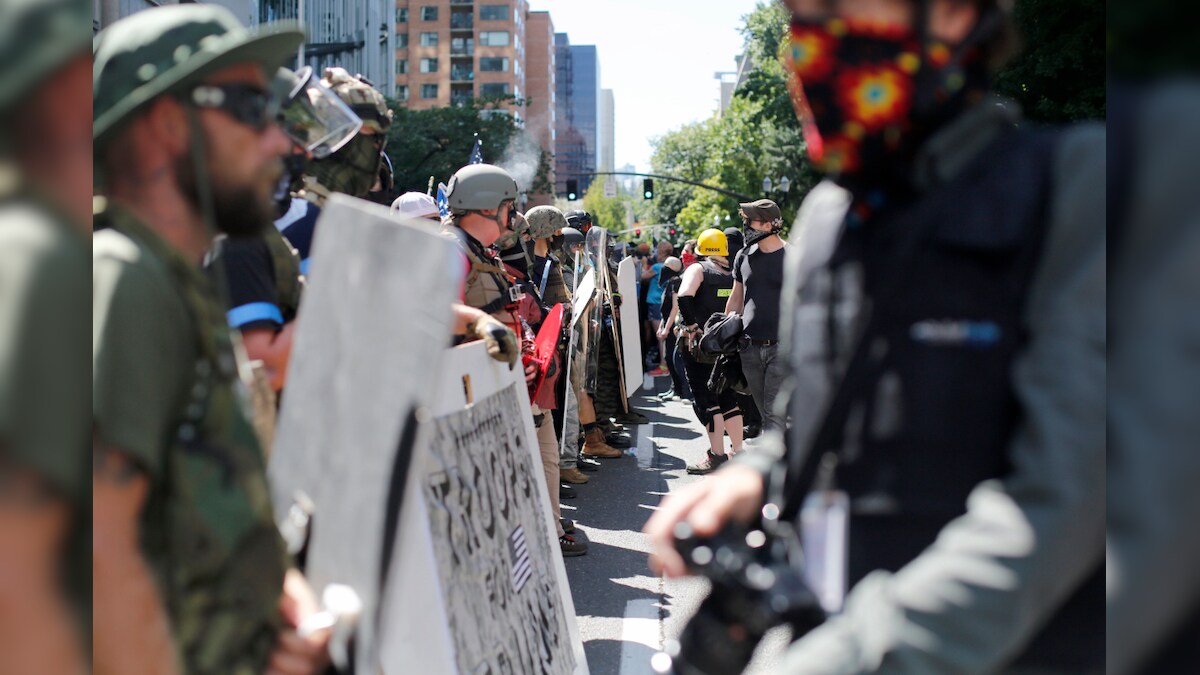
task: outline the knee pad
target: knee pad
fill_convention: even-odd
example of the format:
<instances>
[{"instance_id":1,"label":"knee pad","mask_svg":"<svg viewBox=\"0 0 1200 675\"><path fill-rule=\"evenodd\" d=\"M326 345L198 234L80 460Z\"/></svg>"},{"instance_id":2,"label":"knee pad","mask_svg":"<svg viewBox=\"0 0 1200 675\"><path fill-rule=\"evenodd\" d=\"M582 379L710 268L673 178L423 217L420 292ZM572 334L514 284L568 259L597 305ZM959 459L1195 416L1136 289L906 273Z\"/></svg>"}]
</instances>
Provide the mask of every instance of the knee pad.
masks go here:
<instances>
[{"instance_id":1,"label":"knee pad","mask_svg":"<svg viewBox=\"0 0 1200 675\"><path fill-rule=\"evenodd\" d=\"M703 422L708 432L715 432L715 416L720 414L720 409L716 407L705 409Z\"/></svg>"},{"instance_id":2,"label":"knee pad","mask_svg":"<svg viewBox=\"0 0 1200 675\"><path fill-rule=\"evenodd\" d=\"M726 420L734 417L741 417L742 413L739 407L735 401L734 403L724 405L719 412Z\"/></svg>"}]
</instances>

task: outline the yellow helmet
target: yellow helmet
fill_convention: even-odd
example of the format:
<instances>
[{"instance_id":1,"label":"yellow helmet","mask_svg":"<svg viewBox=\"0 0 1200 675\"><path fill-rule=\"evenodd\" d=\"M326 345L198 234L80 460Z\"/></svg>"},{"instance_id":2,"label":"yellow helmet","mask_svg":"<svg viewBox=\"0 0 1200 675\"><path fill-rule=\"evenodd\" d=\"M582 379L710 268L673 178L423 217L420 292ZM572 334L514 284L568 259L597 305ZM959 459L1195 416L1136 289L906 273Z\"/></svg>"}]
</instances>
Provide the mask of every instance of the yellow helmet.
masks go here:
<instances>
[{"instance_id":1,"label":"yellow helmet","mask_svg":"<svg viewBox=\"0 0 1200 675\"><path fill-rule=\"evenodd\" d=\"M700 255L710 256L714 255L719 256L728 256L729 250L727 236L720 230L711 228L701 232L697 240L696 253Z\"/></svg>"}]
</instances>

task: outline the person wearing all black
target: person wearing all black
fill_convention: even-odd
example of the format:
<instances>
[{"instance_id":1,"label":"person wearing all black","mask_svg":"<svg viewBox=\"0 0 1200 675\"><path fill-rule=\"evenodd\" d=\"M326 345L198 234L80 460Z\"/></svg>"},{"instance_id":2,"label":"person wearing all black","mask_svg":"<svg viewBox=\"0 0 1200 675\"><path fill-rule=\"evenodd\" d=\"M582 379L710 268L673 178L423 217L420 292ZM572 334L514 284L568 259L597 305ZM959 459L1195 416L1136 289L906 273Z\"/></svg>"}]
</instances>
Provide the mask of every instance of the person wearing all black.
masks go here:
<instances>
[{"instance_id":1,"label":"person wearing all black","mask_svg":"<svg viewBox=\"0 0 1200 675\"><path fill-rule=\"evenodd\" d=\"M682 367L682 363L677 346L678 341L672 323L677 313L675 309L676 297L681 283L682 263L679 258L671 256L664 261L658 277L659 283L663 288L660 310L663 319L656 336L664 343L665 347L667 369L672 379L672 389L659 397L663 400L692 399L692 395Z\"/></svg>"},{"instance_id":2,"label":"person wearing all black","mask_svg":"<svg viewBox=\"0 0 1200 675\"><path fill-rule=\"evenodd\" d=\"M762 431L763 419L759 406L751 393L734 392L738 398L740 408L743 412L744 436L747 439L758 437ZM744 237L741 229L734 227L724 229L730 250L729 259L733 264L735 275L735 289L737 278L737 270L740 263L739 259L744 248ZM726 313L730 311L727 303ZM740 354L738 360L740 364Z\"/></svg>"},{"instance_id":3,"label":"person wearing all black","mask_svg":"<svg viewBox=\"0 0 1200 675\"><path fill-rule=\"evenodd\" d=\"M722 313L733 284L733 278L728 257L728 243L723 231L711 229L700 234L696 251L702 256L699 264L691 266L684 271L678 293L678 307L686 343L690 348L700 338L703 326L711 315ZM704 475L716 470L731 456L741 452L743 438L742 414L736 396L730 388L715 395L707 385L713 371L713 363L698 360L688 348L683 354L684 371L693 395L693 407L698 419L706 428L710 447L703 461L687 467L688 473ZM733 453L725 453L724 436L729 435Z\"/></svg>"},{"instance_id":4,"label":"person wearing all black","mask_svg":"<svg viewBox=\"0 0 1200 675\"><path fill-rule=\"evenodd\" d=\"M741 366L757 410L761 413L763 431L782 432L786 424L775 408L775 402L787 370L779 352L779 326L784 264L788 246L779 234L783 224L779 207L769 199L740 204L740 212L747 229L748 241L735 260L733 271L735 282L725 311L742 314L744 327L740 356Z\"/></svg>"}]
</instances>

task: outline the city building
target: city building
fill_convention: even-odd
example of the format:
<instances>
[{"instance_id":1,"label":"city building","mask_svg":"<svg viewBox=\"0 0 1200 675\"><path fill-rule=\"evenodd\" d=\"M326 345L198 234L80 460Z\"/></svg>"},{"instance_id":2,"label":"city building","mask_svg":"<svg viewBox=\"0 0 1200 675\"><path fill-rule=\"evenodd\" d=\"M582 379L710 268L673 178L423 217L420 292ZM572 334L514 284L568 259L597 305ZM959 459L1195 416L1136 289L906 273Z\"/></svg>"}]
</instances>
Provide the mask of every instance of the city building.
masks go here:
<instances>
[{"instance_id":1,"label":"city building","mask_svg":"<svg viewBox=\"0 0 1200 675\"><path fill-rule=\"evenodd\" d=\"M737 67L736 71L724 71L715 73L714 76L719 82L718 115L723 115L730 105L733 94L745 81L752 66L748 52L736 56L735 60Z\"/></svg>"},{"instance_id":2,"label":"city building","mask_svg":"<svg viewBox=\"0 0 1200 675\"><path fill-rule=\"evenodd\" d=\"M642 178L627 175L616 176L619 189L623 194L640 194ZM635 173L639 171L635 165L627 163L616 170L624 174Z\"/></svg>"},{"instance_id":3,"label":"city building","mask_svg":"<svg viewBox=\"0 0 1200 675\"><path fill-rule=\"evenodd\" d=\"M98 31L117 20L139 11L164 5L179 4L181 0L92 0L93 8L93 30ZM258 2L254 0L208 0L208 3L221 5L229 9L247 26L255 25L257 18L256 9ZM294 5L298 0L289 0Z\"/></svg>"},{"instance_id":4,"label":"city building","mask_svg":"<svg viewBox=\"0 0 1200 675\"><path fill-rule=\"evenodd\" d=\"M556 165L557 193L566 193L566 180L577 179L580 197L586 192L592 181L592 174L598 169L597 154L600 143L600 71L597 50L593 45L571 45L567 34L558 32L555 36L557 77L557 117Z\"/></svg>"},{"instance_id":5,"label":"city building","mask_svg":"<svg viewBox=\"0 0 1200 675\"><path fill-rule=\"evenodd\" d=\"M551 186L555 185L555 177L553 157L557 138L557 125L556 56L553 21L548 11L529 12L526 23L526 69L527 102L525 119L527 132L533 137L539 148L551 158L548 179ZM529 196L528 207L554 204L554 196L552 192L532 192Z\"/></svg>"},{"instance_id":6,"label":"city building","mask_svg":"<svg viewBox=\"0 0 1200 675\"><path fill-rule=\"evenodd\" d=\"M615 101L612 89L601 89L600 107L599 144L597 171L610 172L614 170L615 164Z\"/></svg>"},{"instance_id":7,"label":"city building","mask_svg":"<svg viewBox=\"0 0 1200 675\"><path fill-rule=\"evenodd\" d=\"M447 106L469 99L501 95L526 96L526 32L527 0L501 2L462 0L396 0L395 13L394 96L410 108L420 110ZM510 106L511 113L519 119L524 115L519 109Z\"/></svg>"},{"instance_id":8,"label":"city building","mask_svg":"<svg viewBox=\"0 0 1200 675\"><path fill-rule=\"evenodd\" d=\"M375 0L249 0L257 6L257 22L262 23L281 21L296 21L303 24L307 34L303 63L288 66L310 65L318 75L327 67L339 66L354 74L361 74L386 95L393 96L393 57L395 36L390 24L392 13L389 4Z\"/></svg>"},{"instance_id":9,"label":"city building","mask_svg":"<svg viewBox=\"0 0 1200 675\"><path fill-rule=\"evenodd\" d=\"M340 66L355 74L362 74L388 96L395 96L394 52L398 36L391 26L392 11L389 3L381 0L205 0L229 8L247 27L279 21L302 22L308 36L302 64L300 53L290 66L310 65L320 74L326 66ZM99 30L118 19L138 11L164 5L184 3L190 0L92 0L94 9L94 30Z\"/></svg>"}]
</instances>

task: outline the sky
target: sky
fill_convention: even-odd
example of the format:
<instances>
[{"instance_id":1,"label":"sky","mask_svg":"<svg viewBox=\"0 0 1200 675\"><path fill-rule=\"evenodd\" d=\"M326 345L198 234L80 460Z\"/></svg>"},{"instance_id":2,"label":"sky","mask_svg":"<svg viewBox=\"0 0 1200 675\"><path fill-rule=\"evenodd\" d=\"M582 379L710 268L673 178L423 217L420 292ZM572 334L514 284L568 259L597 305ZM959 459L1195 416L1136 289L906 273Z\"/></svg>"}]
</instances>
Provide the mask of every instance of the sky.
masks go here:
<instances>
[{"instance_id":1,"label":"sky","mask_svg":"<svg viewBox=\"0 0 1200 675\"><path fill-rule=\"evenodd\" d=\"M736 69L735 57L743 48L743 39L738 31L742 16L753 10L759 0L530 0L531 11L549 11L556 32L568 33L572 45L596 45L600 62L602 88L613 89L615 102L615 161L617 168L629 163L647 171L652 150L650 138L712 115L718 106L719 84L713 73Z\"/></svg>"}]
</instances>

